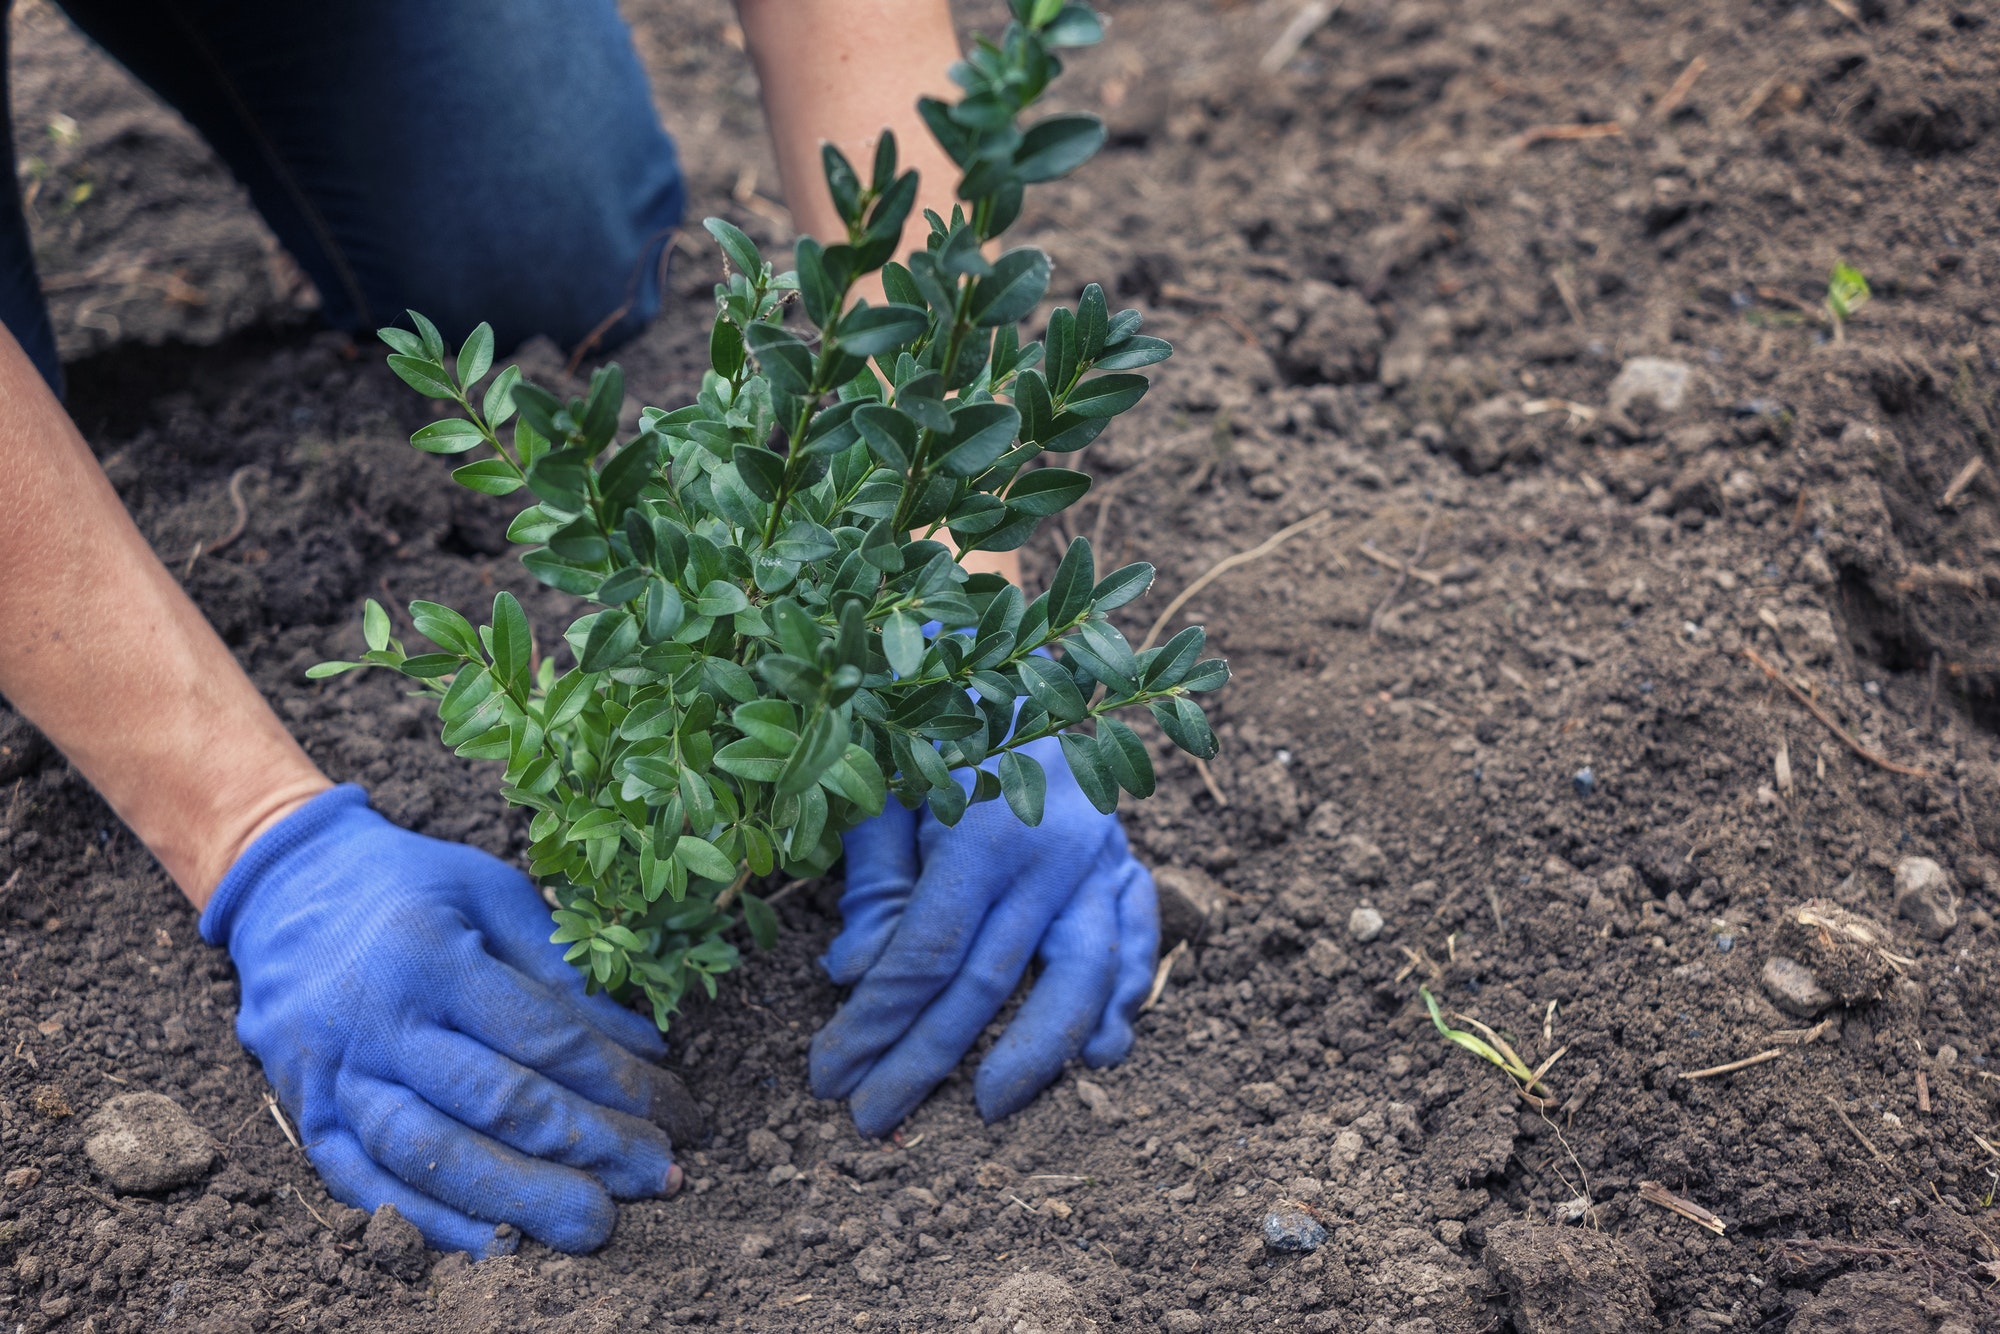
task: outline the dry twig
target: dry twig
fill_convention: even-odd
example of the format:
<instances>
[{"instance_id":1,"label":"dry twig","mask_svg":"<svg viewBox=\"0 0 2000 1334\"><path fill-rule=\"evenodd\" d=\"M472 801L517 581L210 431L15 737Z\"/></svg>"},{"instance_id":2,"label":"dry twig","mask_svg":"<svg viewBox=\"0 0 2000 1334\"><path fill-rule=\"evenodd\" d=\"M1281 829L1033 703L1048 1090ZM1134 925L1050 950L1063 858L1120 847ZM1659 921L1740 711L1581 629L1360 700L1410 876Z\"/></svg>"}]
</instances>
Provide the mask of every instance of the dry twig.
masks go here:
<instances>
[{"instance_id":1,"label":"dry twig","mask_svg":"<svg viewBox=\"0 0 2000 1334\"><path fill-rule=\"evenodd\" d=\"M1680 106L1708 65L1704 56L1698 54L1692 58L1658 104L1652 109L1655 119L1664 120Z\"/></svg>"},{"instance_id":2,"label":"dry twig","mask_svg":"<svg viewBox=\"0 0 2000 1334\"><path fill-rule=\"evenodd\" d=\"M1159 1000L1165 991L1173 966L1190 951L1187 940L1181 940L1159 961L1148 996L1140 1008L1142 1012L1151 1009Z\"/></svg>"},{"instance_id":3,"label":"dry twig","mask_svg":"<svg viewBox=\"0 0 2000 1334\"><path fill-rule=\"evenodd\" d=\"M1726 1225L1722 1219L1702 1206L1675 1194L1657 1182L1640 1182L1640 1195L1643 1200L1669 1210L1706 1228L1719 1236L1724 1234Z\"/></svg>"},{"instance_id":4,"label":"dry twig","mask_svg":"<svg viewBox=\"0 0 2000 1334\"><path fill-rule=\"evenodd\" d=\"M1983 456L1976 455L1959 470L1940 497L1938 504L1938 509L1950 509L1957 503L1985 469L1986 463Z\"/></svg>"},{"instance_id":5,"label":"dry twig","mask_svg":"<svg viewBox=\"0 0 2000 1334\"><path fill-rule=\"evenodd\" d=\"M1231 804L1227 796L1220 788L1205 761L1198 756L1190 756L1192 761L1208 792L1219 807L1226 807Z\"/></svg>"},{"instance_id":6,"label":"dry twig","mask_svg":"<svg viewBox=\"0 0 2000 1334\"><path fill-rule=\"evenodd\" d=\"M1782 686L1841 741L1859 756L1890 772L1913 777L1930 778L1929 770L1899 764L1869 750L1844 729L1816 702L1785 678L1776 667L1753 648L1746 645L1741 652L1775 682Z\"/></svg>"},{"instance_id":7,"label":"dry twig","mask_svg":"<svg viewBox=\"0 0 2000 1334\"><path fill-rule=\"evenodd\" d=\"M1774 1048L1765 1050L1750 1057L1721 1065L1691 1072L1683 1072L1680 1078L1690 1080L1707 1078L1734 1072L1761 1064L1777 1058L1784 1053L1781 1049Z\"/></svg>"},{"instance_id":8,"label":"dry twig","mask_svg":"<svg viewBox=\"0 0 2000 1334\"><path fill-rule=\"evenodd\" d=\"M1931 1111L1931 1104L1927 1076L1925 1072L1918 1071L1915 1076L1917 1099L1917 1109L1920 1114L1928 1115Z\"/></svg>"},{"instance_id":9,"label":"dry twig","mask_svg":"<svg viewBox=\"0 0 2000 1334\"><path fill-rule=\"evenodd\" d=\"M1435 588L1442 585L1442 573L1434 570L1417 569L1412 564L1381 551L1373 545L1372 540L1363 542L1357 550L1362 555L1374 563L1397 573L1418 579Z\"/></svg>"},{"instance_id":10,"label":"dry twig","mask_svg":"<svg viewBox=\"0 0 2000 1334\"><path fill-rule=\"evenodd\" d=\"M274 1098L266 1092L264 1098L268 1111L288 1142L296 1149L302 1150L302 1144Z\"/></svg>"},{"instance_id":11,"label":"dry twig","mask_svg":"<svg viewBox=\"0 0 2000 1334\"><path fill-rule=\"evenodd\" d=\"M1330 517L1330 511L1323 510L1280 530L1258 546L1223 558L1192 582L1171 602L1154 623L1137 651L1144 652L1155 644L1161 632L1182 607L1210 583L1228 571L1261 558L1276 550L1292 537L1318 525Z\"/></svg>"},{"instance_id":12,"label":"dry twig","mask_svg":"<svg viewBox=\"0 0 2000 1334\"><path fill-rule=\"evenodd\" d=\"M1340 8L1342 0L1306 0L1276 40L1260 60L1260 68L1267 74L1276 74L1295 56L1312 34L1329 21Z\"/></svg>"},{"instance_id":13,"label":"dry twig","mask_svg":"<svg viewBox=\"0 0 2000 1334\"><path fill-rule=\"evenodd\" d=\"M1379 634L1383 620L1400 595L1409 577L1421 563L1427 551L1428 541L1436 516L1434 512L1427 517L1419 535L1413 554L1409 560L1401 564L1394 583L1371 617L1370 626L1371 637Z\"/></svg>"},{"instance_id":14,"label":"dry twig","mask_svg":"<svg viewBox=\"0 0 2000 1334\"><path fill-rule=\"evenodd\" d=\"M1886 1155L1863 1133L1836 1099L1830 1093L1825 1099L1844 1125L1850 1132L1870 1153L1878 1163L1890 1164L1892 1160Z\"/></svg>"},{"instance_id":15,"label":"dry twig","mask_svg":"<svg viewBox=\"0 0 2000 1334\"><path fill-rule=\"evenodd\" d=\"M1574 141L1621 136L1624 132L1623 126L1615 122L1584 124L1553 124L1530 127L1515 138L1513 145L1516 150L1523 150L1541 142L1554 141Z\"/></svg>"}]
</instances>

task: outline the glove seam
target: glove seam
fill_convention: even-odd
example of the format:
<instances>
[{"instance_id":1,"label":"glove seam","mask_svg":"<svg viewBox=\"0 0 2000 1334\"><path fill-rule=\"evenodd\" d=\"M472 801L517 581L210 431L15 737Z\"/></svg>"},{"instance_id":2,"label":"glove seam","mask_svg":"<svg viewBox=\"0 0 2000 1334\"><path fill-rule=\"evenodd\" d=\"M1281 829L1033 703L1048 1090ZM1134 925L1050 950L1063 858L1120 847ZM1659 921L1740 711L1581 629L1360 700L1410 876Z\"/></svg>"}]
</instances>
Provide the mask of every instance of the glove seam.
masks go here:
<instances>
[{"instance_id":1,"label":"glove seam","mask_svg":"<svg viewBox=\"0 0 2000 1334\"><path fill-rule=\"evenodd\" d=\"M204 941L211 945L226 945L232 925L265 873L355 809L368 809L367 792L358 785L346 782L311 799L266 831L239 857L212 894L198 921L198 931Z\"/></svg>"}]
</instances>

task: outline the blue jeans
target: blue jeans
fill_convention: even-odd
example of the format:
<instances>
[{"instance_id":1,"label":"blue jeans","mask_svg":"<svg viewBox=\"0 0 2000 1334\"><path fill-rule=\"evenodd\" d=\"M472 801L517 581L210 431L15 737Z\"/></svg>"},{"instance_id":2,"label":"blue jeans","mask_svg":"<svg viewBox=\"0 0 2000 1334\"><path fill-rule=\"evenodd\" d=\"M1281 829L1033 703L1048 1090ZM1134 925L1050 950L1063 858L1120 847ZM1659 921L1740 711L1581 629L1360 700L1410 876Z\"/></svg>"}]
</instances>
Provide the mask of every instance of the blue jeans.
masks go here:
<instances>
[{"instance_id":1,"label":"blue jeans","mask_svg":"<svg viewBox=\"0 0 2000 1334\"><path fill-rule=\"evenodd\" d=\"M324 318L337 329L362 330L405 319L406 307L425 313L454 341L486 319L503 349L539 333L571 346L623 308L597 341L606 347L638 331L659 308L659 255L686 202L675 149L653 110L647 83L614 0L58 0L73 21L190 122L231 168L279 239L319 288ZM0 204L0 317L54 387L61 373L17 195Z\"/></svg>"}]
</instances>

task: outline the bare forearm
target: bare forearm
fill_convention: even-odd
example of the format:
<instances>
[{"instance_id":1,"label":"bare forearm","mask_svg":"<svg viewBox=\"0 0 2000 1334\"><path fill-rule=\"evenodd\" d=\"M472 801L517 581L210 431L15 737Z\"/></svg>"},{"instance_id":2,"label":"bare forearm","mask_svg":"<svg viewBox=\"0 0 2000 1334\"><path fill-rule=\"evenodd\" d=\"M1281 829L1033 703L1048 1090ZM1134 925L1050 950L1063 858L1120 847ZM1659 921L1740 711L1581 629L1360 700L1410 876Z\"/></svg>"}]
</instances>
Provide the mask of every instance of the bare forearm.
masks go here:
<instances>
[{"instance_id":1,"label":"bare forearm","mask_svg":"<svg viewBox=\"0 0 2000 1334\"><path fill-rule=\"evenodd\" d=\"M271 822L329 784L284 729L216 635L151 551L75 429L10 335L0 329L0 511L10 516L0 532L0 692L62 750L157 857L198 907L241 851Z\"/></svg>"}]
</instances>

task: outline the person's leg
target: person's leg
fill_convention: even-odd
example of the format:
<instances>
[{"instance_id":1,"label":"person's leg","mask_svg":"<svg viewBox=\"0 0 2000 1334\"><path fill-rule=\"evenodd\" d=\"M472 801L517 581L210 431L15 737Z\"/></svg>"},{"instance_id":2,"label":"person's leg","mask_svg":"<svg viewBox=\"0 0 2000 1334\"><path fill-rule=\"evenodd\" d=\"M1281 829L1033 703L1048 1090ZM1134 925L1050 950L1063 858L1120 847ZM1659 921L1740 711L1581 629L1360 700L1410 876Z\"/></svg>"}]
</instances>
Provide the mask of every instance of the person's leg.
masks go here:
<instances>
[{"instance_id":1,"label":"person's leg","mask_svg":"<svg viewBox=\"0 0 2000 1334\"><path fill-rule=\"evenodd\" d=\"M659 306L657 259L685 204L674 145L658 123L628 30L608 0L60 0L77 24L178 109L228 162L278 236L320 288L325 317L338 328L363 329L401 320L406 307L423 312L454 338L487 319L503 348L538 333L572 345L623 306L627 313L600 340L605 346L640 329Z\"/></svg>"},{"instance_id":2,"label":"person's leg","mask_svg":"<svg viewBox=\"0 0 2000 1334\"><path fill-rule=\"evenodd\" d=\"M0 321L26 352L38 372L59 398L63 392L62 374L47 308L41 291L28 227L17 187L6 191L4 201L0 201ZM17 181L6 75L8 57L6 3L0 3L0 143L4 143L9 183Z\"/></svg>"}]
</instances>

